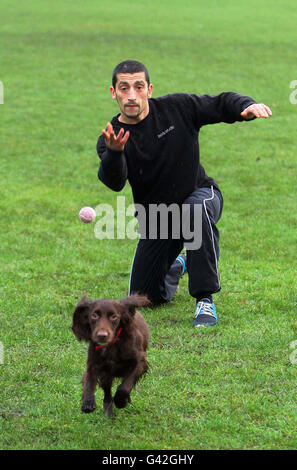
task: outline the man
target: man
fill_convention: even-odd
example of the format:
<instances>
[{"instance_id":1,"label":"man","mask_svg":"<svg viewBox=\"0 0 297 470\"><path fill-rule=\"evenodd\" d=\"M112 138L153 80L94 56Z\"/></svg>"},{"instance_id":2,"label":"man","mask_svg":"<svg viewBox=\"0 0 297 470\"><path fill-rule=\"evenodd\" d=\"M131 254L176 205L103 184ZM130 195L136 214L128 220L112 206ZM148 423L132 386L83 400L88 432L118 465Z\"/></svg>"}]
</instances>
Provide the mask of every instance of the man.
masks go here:
<instances>
[{"instance_id":1,"label":"man","mask_svg":"<svg viewBox=\"0 0 297 470\"><path fill-rule=\"evenodd\" d=\"M120 112L107 126L98 140L97 151L101 161L98 174L99 179L113 191L121 191L128 179L132 189L134 202L148 210L154 204L178 205L190 207L190 222L193 226L195 207L201 206L202 212L202 245L197 249L187 249L187 255L180 255L185 241L182 236L178 238L169 235L166 240L159 236L151 238L140 237L132 264L129 293L136 292L148 295L153 303L167 302L172 299L182 275L187 271L189 278L189 293L195 300L194 327L215 325L218 320L212 295L220 290L220 283L218 267L219 249L219 233L216 225L222 213L223 199L217 183L205 173L199 158L198 132L202 126L222 122L231 123L239 121L271 116L271 111L265 104L257 104L252 98L234 93L222 93L215 96L180 93L160 97L155 99L151 98L153 89L146 66L136 61L129 60L119 64L114 70L110 91L112 98L117 101Z\"/></svg>"}]
</instances>

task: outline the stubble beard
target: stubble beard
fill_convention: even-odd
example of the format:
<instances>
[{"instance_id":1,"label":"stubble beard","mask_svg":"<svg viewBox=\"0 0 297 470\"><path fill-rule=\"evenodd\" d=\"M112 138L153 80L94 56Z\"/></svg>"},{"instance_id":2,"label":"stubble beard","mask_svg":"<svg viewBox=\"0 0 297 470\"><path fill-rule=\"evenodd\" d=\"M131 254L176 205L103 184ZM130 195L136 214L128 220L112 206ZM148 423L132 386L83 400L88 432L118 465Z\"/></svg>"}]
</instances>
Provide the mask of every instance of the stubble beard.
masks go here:
<instances>
[{"instance_id":1,"label":"stubble beard","mask_svg":"<svg viewBox=\"0 0 297 470\"><path fill-rule=\"evenodd\" d=\"M132 119L136 118L140 116L143 110L141 110L139 105L136 105L132 108L126 105L124 107L124 111L123 113L125 117Z\"/></svg>"}]
</instances>

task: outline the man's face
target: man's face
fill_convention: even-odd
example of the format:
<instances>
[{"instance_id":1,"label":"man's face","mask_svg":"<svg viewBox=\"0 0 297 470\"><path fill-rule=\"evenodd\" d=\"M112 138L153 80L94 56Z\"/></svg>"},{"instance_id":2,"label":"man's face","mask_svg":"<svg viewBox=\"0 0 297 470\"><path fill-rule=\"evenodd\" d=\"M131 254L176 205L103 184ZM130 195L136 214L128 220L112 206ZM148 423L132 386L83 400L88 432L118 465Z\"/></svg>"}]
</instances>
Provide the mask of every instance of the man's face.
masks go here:
<instances>
[{"instance_id":1,"label":"man's face","mask_svg":"<svg viewBox=\"0 0 297 470\"><path fill-rule=\"evenodd\" d=\"M148 100L152 94L153 86L148 84L145 78L145 72L132 73L134 74L122 73L118 74L115 89L111 86L110 91L113 99L117 101L120 109L121 114L119 120L122 122L130 124L136 124L145 118L149 112L149 107Z\"/></svg>"}]
</instances>

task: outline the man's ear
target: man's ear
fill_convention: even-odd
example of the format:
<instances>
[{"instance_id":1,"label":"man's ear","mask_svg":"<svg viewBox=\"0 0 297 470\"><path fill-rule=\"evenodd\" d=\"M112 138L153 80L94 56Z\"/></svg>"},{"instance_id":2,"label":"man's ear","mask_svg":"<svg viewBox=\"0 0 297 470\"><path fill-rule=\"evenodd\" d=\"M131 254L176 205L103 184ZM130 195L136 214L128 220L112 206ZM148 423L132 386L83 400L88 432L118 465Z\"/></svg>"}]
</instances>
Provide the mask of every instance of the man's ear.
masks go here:
<instances>
[{"instance_id":1,"label":"man's ear","mask_svg":"<svg viewBox=\"0 0 297 470\"><path fill-rule=\"evenodd\" d=\"M112 97L113 101L114 100L118 99L116 97L116 93L113 87L111 85L110 89L110 93Z\"/></svg>"},{"instance_id":2,"label":"man's ear","mask_svg":"<svg viewBox=\"0 0 297 470\"><path fill-rule=\"evenodd\" d=\"M153 90L153 86L151 83L148 88L148 98L151 98Z\"/></svg>"}]
</instances>

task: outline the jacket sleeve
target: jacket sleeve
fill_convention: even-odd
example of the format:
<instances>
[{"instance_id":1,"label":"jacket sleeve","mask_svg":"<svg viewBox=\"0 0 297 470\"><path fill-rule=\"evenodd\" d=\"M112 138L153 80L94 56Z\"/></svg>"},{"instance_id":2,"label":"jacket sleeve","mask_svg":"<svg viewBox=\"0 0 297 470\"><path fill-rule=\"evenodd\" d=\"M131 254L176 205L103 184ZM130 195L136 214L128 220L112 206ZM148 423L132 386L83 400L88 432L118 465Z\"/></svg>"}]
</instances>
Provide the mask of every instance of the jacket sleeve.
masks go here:
<instances>
[{"instance_id":1,"label":"jacket sleeve","mask_svg":"<svg viewBox=\"0 0 297 470\"><path fill-rule=\"evenodd\" d=\"M239 114L249 106L256 103L251 97L238 94L234 92L225 92L218 95L204 95L198 96L193 94L189 94L190 103L190 107L194 121L195 126L197 129L204 125L222 122L229 123L233 123L237 121L242 121L246 120Z\"/></svg>"},{"instance_id":2,"label":"jacket sleeve","mask_svg":"<svg viewBox=\"0 0 297 470\"><path fill-rule=\"evenodd\" d=\"M104 137L100 136L97 143L97 152L100 159L101 160L98 172L98 176L99 180L103 182L106 186L113 190L118 192L122 190L125 185L127 178L128 173L126 160L124 152L120 152L109 150L111 149L106 148Z\"/></svg>"}]
</instances>

